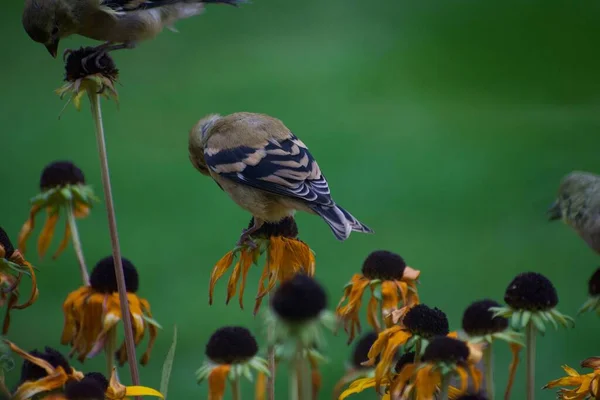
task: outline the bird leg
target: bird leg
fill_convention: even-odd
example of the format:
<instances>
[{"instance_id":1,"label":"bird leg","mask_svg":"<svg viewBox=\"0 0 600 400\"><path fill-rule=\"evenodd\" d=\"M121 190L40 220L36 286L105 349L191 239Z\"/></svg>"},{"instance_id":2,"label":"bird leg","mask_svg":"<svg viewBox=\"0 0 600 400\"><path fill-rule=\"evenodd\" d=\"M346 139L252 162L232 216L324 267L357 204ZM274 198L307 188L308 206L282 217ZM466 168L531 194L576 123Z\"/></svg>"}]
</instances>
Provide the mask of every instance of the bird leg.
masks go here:
<instances>
[{"instance_id":1,"label":"bird leg","mask_svg":"<svg viewBox=\"0 0 600 400\"><path fill-rule=\"evenodd\" d=\"M126 49L132 49L136 47L136 44L132 42L128 42L116 44L110 42L106 42L93 48L92 52L87 56L82 59L81 63L85 67L89 61L93 59L96 67L101 70L101 65L99 65L99 61L102 55L109 52L117 50ZM68 54L66 50L62 57L65 58Z\"/></svg>"},{"instance_id":2,"label":"bird leg","mask_svg":"<svg viewBox=\"0 0 600 400\"><path fill-rule=\"evenodd\" d=\"M245 245L250 247L254 249L257 247L256 243L252 239L250 235L260 229L264 223L264 221L254 217L254 225L248 229L244 229L236 245L240 247Z\"/></svg>"}]
</instances>

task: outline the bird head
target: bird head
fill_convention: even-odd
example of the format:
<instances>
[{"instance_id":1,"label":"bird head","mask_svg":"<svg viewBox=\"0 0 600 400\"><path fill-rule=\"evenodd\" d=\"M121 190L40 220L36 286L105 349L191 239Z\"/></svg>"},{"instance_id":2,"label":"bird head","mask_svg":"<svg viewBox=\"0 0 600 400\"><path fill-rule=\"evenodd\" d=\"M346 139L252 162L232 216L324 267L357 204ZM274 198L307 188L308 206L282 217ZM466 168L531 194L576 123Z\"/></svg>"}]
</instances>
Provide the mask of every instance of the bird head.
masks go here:
<instances>
[{"instance_id":1,"label":"bird head","mask_svg":"<svg viewBox=\"0 0 600 400\"><path fill-rule=\"evenodd\" d=\"M198 171L205 175L209 175L209 171L204 158L204 151L207 140L210 136L210 132L215 122L219 120L221 116L217 114L210 114L198 121L194 126L189 133L189 141L188 145L189 153L189 157L192 164Z\"/></svg>"},{"instance_id":2,"label":"bird head","mask_svg":"<svg viewBox=\"0 0 600 400\"><path fill-rule=\"evenodd\" d=\"M69 34L70 19L61 1L55 0L26 0L22 20L23 27L31 39L39 43L43 44L51 55L56 58L60 39Z\"/></svg>"},{"instance_id":3,"label":"bird head","mask_svg":"<svg viewBox=\"0 0 600 400\"><path fill-rule=\"evenodd\" d=\"M575 215L579 213L585 205L587 196L596 188L600 191L600 177L596 175L586 172L574 171L563 178L560 184L557 198L547 212L549 220L552 221L561 219L567 222L573 219Z\"/></svg>"}]
</instances>

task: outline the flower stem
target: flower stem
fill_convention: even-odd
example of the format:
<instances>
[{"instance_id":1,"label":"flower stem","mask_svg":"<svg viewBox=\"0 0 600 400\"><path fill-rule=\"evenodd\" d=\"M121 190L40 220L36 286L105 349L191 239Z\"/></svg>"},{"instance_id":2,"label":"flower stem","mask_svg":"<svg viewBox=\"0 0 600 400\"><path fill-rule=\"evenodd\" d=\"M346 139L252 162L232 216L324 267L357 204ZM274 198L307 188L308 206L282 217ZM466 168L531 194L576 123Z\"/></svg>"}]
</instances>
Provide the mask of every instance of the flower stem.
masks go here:
<instances>
[{"instance_id":1,"label":"flower stem","mask_svg":"<svg viewBox=\"0 0 600 400\"><path fill-rule=\"evenodd\" d=\"M420 338L415 342L415 352L414 363L415 365L419 363L421 359L421 356L422 342Z\"/></svg>"},{"instance_id":2,"label":"flower stem","mask_svg":"<svg viewBox=\"0 0 600 400\"><path fill-rule=\"evenodd\" d=\"M235 376L237 377L229 382L231 382L232 396L232 400L241 400L241 392L240 387L239 376Z\"/></svg>"},{"instance_id":3,"label":"flower stem","mask_svg":"<svg viewBox=\"0 0 600 400\"><path fill-rule=\"evenodd\" d=\"M297 377L297 386L298 400L309 400L311 389L307 390L307 382L310 382L306 373L306 369L303 354L303 349L299 346L296 356L295 365L295 370Z\"/></svg>"},{"instance_id":4,"label":"flower stem","mask_svg":"<svg viewBox=\"0 0 600 400\"><path fill-rule=\"evenodd\" d=\"M89 276L88 271L83 253L82 247L80 239L77 225L74 213L74 203L72 199L67 207L67 218L74 248L78 261L81 275L84 287L89 285Z\"/></svg>"},{"instance_id":5,"label":"flower stem","mask_svg":"<svg viewBox=\"0 0 600 400\"><path fill-rule=\"evenodd\" d=\"M106 359L107 372L107 376L111 376L114 366L114 359L116 347L116 333L117 335L116 329L112 328L108 333L104 346L104 350Z\"/></svg>"},{"instance_id":6,"label":"flower stem","mask_svg":"<svg viewBox=\"0 0 600 400\"><path fill-rule=\"evenodd\" d=\"M101 173L110 234L118 290L123 324L124 325L126 349L130 371L132 384L136 386L140 385L134 337L125 282L115 213L109 171L101 109L100 96L96 87L88 88L88 95L90 100L92 115L95 123L98 151L101 164Z\"/></svg>"},{"instance_id":7,"label":"flower stem","mask_svg":"<svg viewBox=\"0 0 600 400\"><path fill-rule=\"evenodd\" d=\"M484 349L483 354L484 359L486 390L487 398L490 400L494 400L495 395L493 365L493 356L492 343L489 343L487 347Z\"/></svg>"},{"instance_id":8,"label":"flower stem","mask_svg":"<svg viewBox=\"0 0 600 400\"><path fill-rule=\"evenodd\" d=\"M299 389L298 374L297 374L295 366L293 367L295 368L289 368L289 400L298 400L299 398Z\"/></svg>"},{"instance_id":9,"label":"flower stem","mask_svg":"<svg viewBox=\"0 0 600 400\"><path fill-rule=\"evenodd\" d=\"M450 378L448 374L444 374L446 375L442 375L441 387L441 391L440 400L448 400L449 398L449 384Z\"/></svg>"},{"instance_id":10,"label":"flower stem","mask_svg":"<svg viewBox=\"0 0 600 400\"><path fill-rule=\"evenodd\" d=\"M268 367L270 375L267 378L267 400L275 400L275 380L276 368L275 355L274 334L272 326L268 326L267 337L269 345L268 350ZM269 305L271 297L269 292L268 297Z\"/></svg>"},{"instance_id":11,"label":"flower stem","mask_svg":"<svg viewBox=\"0 0 600 400\"><path fill-rule=\"evenodd\" d=\"M536 348L535 350L536 342L536 329L534 324L530 321L527 326L526 331L526 346L527 350L526 359L527 381L527 400L535 400L535 364Z\"/></svg>"}]
</instances>

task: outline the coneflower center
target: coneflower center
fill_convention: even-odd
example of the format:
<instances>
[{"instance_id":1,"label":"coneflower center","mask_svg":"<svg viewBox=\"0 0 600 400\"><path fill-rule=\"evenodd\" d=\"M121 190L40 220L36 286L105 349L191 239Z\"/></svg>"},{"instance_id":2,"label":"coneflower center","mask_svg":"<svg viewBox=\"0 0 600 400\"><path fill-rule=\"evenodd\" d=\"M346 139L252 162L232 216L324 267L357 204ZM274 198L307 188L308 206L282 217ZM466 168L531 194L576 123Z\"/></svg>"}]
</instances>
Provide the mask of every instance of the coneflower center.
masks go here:
<instances>
[{"instance_id":1,"label":"coneflower center","mask_svg":"<svg viewBox=\"0 0 600 400\"><path fill-rule=\"evenodd\" d=\"M113 256L109 256L100 260L93 269L90 276L90 286L96 291L102 293L113 293L118 292ZM138 291L139 287L139 276L137 271L132 262L125 258L122 258L123 269L124 273L127 292L134 293Z\"/></svg>"},{"instance_id":2,"label":"coneflower center","mask_svg":"<svg viewBox=\"0 0 600 400\"><path fill-rule=\"evenodd\" d=\"M462 324L463 329L469 336L478 336L500 332L508 328L508 319L501 317L493 317L493 313L489 308L496 307L500 307L500 304L493 300L487 299L486 299L472 303L466 310L463 315Z\"/></svg>"},{"instance_id":3,"label":"coneflower center","mask_svg":"<svg viewBox=\"0 0 600 400\"><path fill-rule=\"evenodd\" d=\"M591 277L588 284L589 294L589 295L593 297L600 296L600 269L599 267Z\"/></svg>"},{"instance_id":4,"label":"coneflower center","mask_svg":"<svg viewBox=\"0 0 600 400\"><path fill-rule=\"evenodd\" d=\"M292 217L287 217L276 223L264 223L258 230L254 232L251 236L257 238L262 238L267 239L274 236L280 236L295 239L298 235L298 228L294 218ZM251 228L254 224L254 218L252 218L247 228Z\"/></svg>"},{"instance_id":5,"label":"coneflower center","mask_svg":"<svg viewBox=\"0 0 600 400\"><path fill-rule=\"evenodd\" d=\"M427 339L437 336L446 336L449 332L449 323L446 314L437 308L431 308L424 304L419 304L414 306L407 312L402 321L403 325L414 335L417 335Z\"/></svg>"},{"instance_id":6,"label":"coneflower center","mask_svg":"<svg viewBox=\"0 0 600 400\"><path fill-rule=\"evenodd\" d=\"M394 369L396 373L400 373L400 372L405 365L409 364L414 362L415 356L415 352L404 352L400 357L396 363Z\"/></svg>"},{"instance_id":7,"label":"coneflower center","mask_svg":"<svg viewBox=\"0 0 600 400\"><path fill-rule=\"evenodd\" d=\"M373 332L369 332L362 336L357 342L353 350L351 362L353 368L358 369L365 368L361 363L368 361L368 355L369 351L374 343L378 337L377 333Z\"/></svg>"},{"instance_id":8,"label":"coneflower center","mask_svg":"<svg viewBox=\"0 0 600 400\"><path fill-rule=\"evenodd\" d=\"M466 362L469 356L470 351L466 343L460 340L444 336L440 336L431 340L426 348L422 358L424 362L435 362L458 363Z\"/></svg>"},{"instance_id":9,"label":"coneflower center","mask_svg":"<svg viewBox=\"0 0 600 400\"><path fill-rule=\"evenodd\" d=\"M4 258L8 259L9 258L11 257L14 252L15 249L6 232L0 227L0 243L3 247L5 252Z\"/></svg>"},{"instance_id":10,"label":"coneflower center","mask_svg":"<svg viewBox=\"0 0 600 400\"><path fill-rule=\"evenodd\" d=\"M514 309L534 311L553 309L558 303L558 297L556 289L550 280L541 274L533 272L526 272L516 276L506 290L504 299L507 304Z\"/></svg>"},{"instance_id":11,"label":"coneflower center","mask_svg":"<svg viewBox=\"0 0 600 400\"><path fill-rule=\"evenodd\" d=\"M218 364L236 364L243 363L253 358L258 353L258 346L254 337L249 330L243 327L234 326L232 327L224 327L219 329L213 333L206 346L205 353L210 360Z\"/></svg>"},{"instance_id":12,"label":"coneflower center","mask_svg":"<svg viewBox=\"0 0 600 400\"><path fill-rule=\"evenodd\" d=\"M70 51L67 57L65 65L65 80L72 82L90 75L101 74L115 81L118 76L118 70L114 61L110 55L106 52L98 52L94 47L82 47L78 49Z\"/></svg>"},{"instance_id":13,"label":"coneflower center","mask_svg":"<svg viewBox=\"0 0 600 400\"><path fill-rule=\"evenodd\" d=\"M42 191L54 188L58 186L74 185L79 184L85 184L85 178L82 170L69 161L56 161L46 166L42 172L40 179L40 187Z\"/></svg>"},{"instance_id":14,"label":"coneflower center","mask_svg":"<svg viewBox=\"0 0 600 400\"><path fill-rule=\"evenodd\" d=\"M282 320L294 323L301 323L315 318L326 308L327 302L327 296L320 284L310 277L302 274L298 274L291 279L281 284L277 289L272 297L271 304L272 309Z\"/></svg>"},{"instance_id":15,"label":"coneflower center","mask_svg":"<svg viewBox=\"0 0 600 400\"><path fill-rule=\"evenodd\" d=\"M109 381L104 375L104 374L97 372L91 372L85 374L85 379L89 379L94 380L98 383L105 393L109 386Z\"/></svg>"},{"instance_id":16,"label":"coneflower center","mask_svg":"<svg viewBox=\"0 0 600 400\"><path fill-rule=\"evenodd\" d=\"M371 253L365 260L362 267L362 274L367 278L371 280L379 279L382 280L401 280L403 276L406 266L404 259L399 255L390 251L380 250Z\"/></svg>"},{"instance_id":17,"label":"coneflower center","mask_svg":"<svg viewBox=\"0 0 600 400\"><path fill-rule=\"evenodd\" d=\"M94 379L85 377L80 381L71 381L66 384L64 393L67 400L105 400L105 389Z\"/></svg>"},{"instance_id":18,"label":"coneflower center","mask_svg":"<svg viewBox=\"0 0 600 400\"><path fill-rule=\"evenodd\" d=\"M36 349L30 352L32 356L46 361L55 368L62 367L67 374L71 374L72 370L66 358L58 351L49 347L45 347L44 351L42 352ZM36 381L47 376L46 370L34 364L29 361L25 360L22 365L21 369L20 384L27 381Z\"/></svg>"}]
</instances>

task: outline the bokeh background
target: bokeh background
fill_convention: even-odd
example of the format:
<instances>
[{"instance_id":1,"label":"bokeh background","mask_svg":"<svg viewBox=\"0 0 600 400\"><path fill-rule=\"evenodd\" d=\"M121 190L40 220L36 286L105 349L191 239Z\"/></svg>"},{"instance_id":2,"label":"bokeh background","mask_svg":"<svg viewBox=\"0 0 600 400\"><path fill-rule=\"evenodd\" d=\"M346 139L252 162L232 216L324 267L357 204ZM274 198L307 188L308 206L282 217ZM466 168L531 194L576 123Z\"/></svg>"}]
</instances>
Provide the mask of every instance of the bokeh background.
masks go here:
<instances>
[{"instance_id":1,"label":"bokeh background","mask_svg":"<svg viewBox=\"0 0 600 400\"><path fill-rule=\"evenodd\" d=\"M169 397L173 399L206 398L207 386L197 386L193 374L203 361L204 346L210 334L221 325L246 325L262 338L261 320L233 304L224 305L226 281L218 283L216 305L208 306L208 281L212 265L233 246L249 217L209 180L194 171L187 157L187 134L192 125L206 113L264 112L282 119L310 148L328 177L335 199L377 232L373 236L354 234L346 243L337 242L324 223L314 216L298 215L301 236L317 253L317 277L327 289L331 309L337 304L342 288L372 249L387 249L400 253L412 266L422 270L420 292L424 302L447 312L453 329L459 329L463 310L472 301L486 297L501 300L507 284L520 271L541 271L555 283L560 297L559 310L572 315L586 298L587 280L598 264L598 258L568 227L546 221L545 213L564 174L575 169L600 172L598 152L600 144L600 59L598 55L600 3L592 1L403 1L313 0L295 1L257 0L239 8L211 5L203 16L178 23L179 34L168 32L135 50L114 53L121 71L120 108L105 102L105 124L120 237L124 254L136 264L141 274L141 295L149 299L156 317L163 325L150 365L141 369L143 384L159 387L161 367L176 324L180 333ZM0 112L2 159L1 223L14 239L28 214L29 198L37 193L40 170L52 160L70 159L80 166L102 199L99 165L89 109L76 112L71 106L58 118L64 103L52 91L62 84L63 65L27 37L20 24L22 1L5 3L1 17L3 102ZM31 309L15 312L9 337L27 350L48 345L68 351L58 343L62 327L61 301L81 283L71 247L58 261L39 260L33 251L28 257L39 267L40 299ZM576 330L552 332L539 340L538 386L562 375L560 364L576 366L584 358L598 354L599 318L588 315L578 318ZM79 225L87 261L91 265L111 252L103 202ZM349 351L345 335L327 337L329 364L323 368L323 399L328 399L334 383L343 374ZM506 381L509 351L501 344L496 349L497 386L499 394ZM260 271L251 270L245 303L251 304ZM105 361L100 357L75 366L86 371L103 370ZM520 366L513 399L524 398L524 365ZM277 381L277 398L286 398L287 379ZM61 49L92 42L74 37L64 42ZM539 398L552 399L555 394L539 389ZM251 384L244 383L244 398L250 398ZM17 381L17 369L8 376L9 385ZM357 399L374 397L370 392Z\"/></svg>"}]
</instances>

